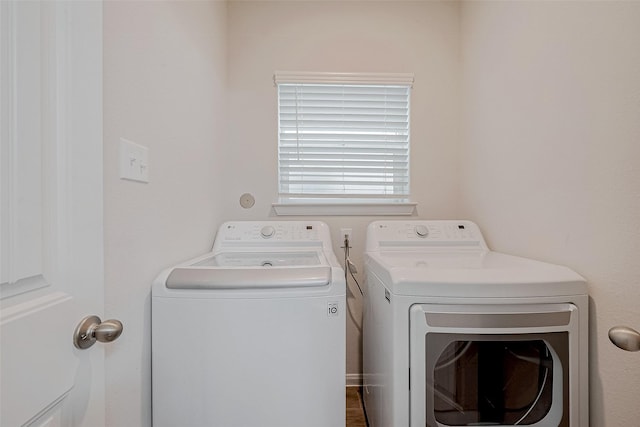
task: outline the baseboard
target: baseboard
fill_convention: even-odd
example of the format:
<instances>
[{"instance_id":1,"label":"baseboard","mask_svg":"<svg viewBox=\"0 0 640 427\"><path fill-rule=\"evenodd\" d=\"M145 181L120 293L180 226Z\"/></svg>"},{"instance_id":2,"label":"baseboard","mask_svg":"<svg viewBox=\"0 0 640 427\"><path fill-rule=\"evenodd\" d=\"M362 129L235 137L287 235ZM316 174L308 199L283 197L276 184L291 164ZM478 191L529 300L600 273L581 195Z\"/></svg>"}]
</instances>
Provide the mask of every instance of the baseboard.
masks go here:
<instances>
[{"instance_id":1,"label":"baseboard","mask_svg":"<svg viewBox=\"0 0 640 427\"><path fill-rule=\"evenodd\" d=\"M346 386L349 387L357 387L362 386L363 382L363 378L362 374L358 373L350 373L346 374Z\"/></svg>"}]
</instances>

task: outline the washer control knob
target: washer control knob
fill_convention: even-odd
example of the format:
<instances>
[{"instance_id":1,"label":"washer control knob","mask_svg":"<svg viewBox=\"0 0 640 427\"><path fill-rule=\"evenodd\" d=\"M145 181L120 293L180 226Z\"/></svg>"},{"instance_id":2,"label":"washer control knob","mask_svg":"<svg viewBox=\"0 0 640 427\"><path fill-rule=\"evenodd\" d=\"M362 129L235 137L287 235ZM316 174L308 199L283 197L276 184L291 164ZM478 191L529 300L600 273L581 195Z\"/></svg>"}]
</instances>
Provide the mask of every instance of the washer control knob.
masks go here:
<instances>
[{"instance_id":1,"label":"washer control knob","mask_svg":"<svg viewBox=\"0 0 640 427\"><path fill-rule=\"evenodd\" d=\"M265 226L261 229L260 233L262 237L267 239L272 237L275 233L275 228L272 226Z\"/></svg>"},{"instance_id":2,"label":"washer control knob","mask_svg":"<svg viewBox=\"0 0 640 427\"><path fill-rule=\"evenodd\" d=\"M415 228L415 233L420 237L425 238L428 236L429 232L428 228L426 226L422 225L417 225Z\"/></svg>"}]
</instances>

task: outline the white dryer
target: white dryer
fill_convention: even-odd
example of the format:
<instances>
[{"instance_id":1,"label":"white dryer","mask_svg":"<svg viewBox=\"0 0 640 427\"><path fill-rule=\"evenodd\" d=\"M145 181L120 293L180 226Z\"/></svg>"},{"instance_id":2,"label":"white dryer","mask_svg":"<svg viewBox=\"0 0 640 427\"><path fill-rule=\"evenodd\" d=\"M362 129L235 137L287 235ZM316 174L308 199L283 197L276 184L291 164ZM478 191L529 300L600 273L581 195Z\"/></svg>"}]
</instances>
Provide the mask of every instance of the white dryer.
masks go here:
<instances>
[{"instance_id":1,"label":"white dryer","mask_svg":"<svg viewBox=\"0 0 640 427\"><path fill-rule=\"evenodd\" d=\"M308 426L323 427L343 427L345 420L345 286L344 273L333 254L328 226L318 221L274 221L270 222L227 222L219 228L212 252L162 272L154 282L152 289L152 398L154 427L299 427L301 422Z\"/></svg>"},{"instance_id":2,"label":"white dryer","mask_svg":"<svg viewBox=\"0 0 640 427\"><path fill-rule=\"evenodd\" d=\"M541 427L588 427L588 298L585 280L569 268L489 251L477 225L468 221L379 221L370 224L367 234L365 262L366 281L364 301L363 340L364 400L370 427L433 427L483 425L504 426L523 425Z\"/></svg>"}]
</instances>

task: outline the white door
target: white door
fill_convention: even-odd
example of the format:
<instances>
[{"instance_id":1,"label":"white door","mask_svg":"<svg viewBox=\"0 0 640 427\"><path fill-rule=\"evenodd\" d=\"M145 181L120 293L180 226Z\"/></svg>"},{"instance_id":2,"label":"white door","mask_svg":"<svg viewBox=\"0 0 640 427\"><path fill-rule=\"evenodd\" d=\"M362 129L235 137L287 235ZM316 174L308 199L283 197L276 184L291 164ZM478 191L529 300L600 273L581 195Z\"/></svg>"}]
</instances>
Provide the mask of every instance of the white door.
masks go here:
<instances>
[{"instance_id":1,"label":"white door","mask_svg":"<svg viewBox=\"0 0 640 427\"><path fill-rule=\"evenodd\" d=\"M1 117L0 267L0 426L85 426L98 427L104 425L104 345L99 343L86 350L78 350L71 341L75 327L85 315L103 316L102 98L102 4L98 2L2 1L0 5L1 66L0 71Z\"/></svg>"}]
</instances>

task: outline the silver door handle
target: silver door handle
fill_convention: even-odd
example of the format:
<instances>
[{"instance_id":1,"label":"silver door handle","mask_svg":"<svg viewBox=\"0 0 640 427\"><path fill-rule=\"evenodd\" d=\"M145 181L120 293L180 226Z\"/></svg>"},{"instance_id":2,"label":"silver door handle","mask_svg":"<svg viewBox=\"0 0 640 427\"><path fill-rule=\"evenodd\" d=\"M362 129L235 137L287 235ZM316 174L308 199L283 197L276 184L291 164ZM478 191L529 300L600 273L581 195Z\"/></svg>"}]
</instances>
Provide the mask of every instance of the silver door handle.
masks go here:
<instances>
[{"instance_id":1,"label":"silver door handle","mask_svg":"<svg viewBox=\"0 0 640 427\"><path fill-rule=\"evenodd\" d=\"M83 318L74 331L73 340L75 347L79 349L86 349L90 347L97 341L104 343L112 342L120 336L123 330L123 326L121 322L114 319L110 319L103 322L98 316L91 315Z\"/></svg>"},{"instance_id":2,"label":"silver door handle","mask_svg":"<svg viewBox=\"0 0 640 427\"><path fill-rule=\"evenodd\" d=\"M640 350L640 333L632 328L624 326L617 326L610 329L608 334L610 339L613 344L622 349L627 351L631 351L635 352Z\"/></svg>"}]
</instances>

